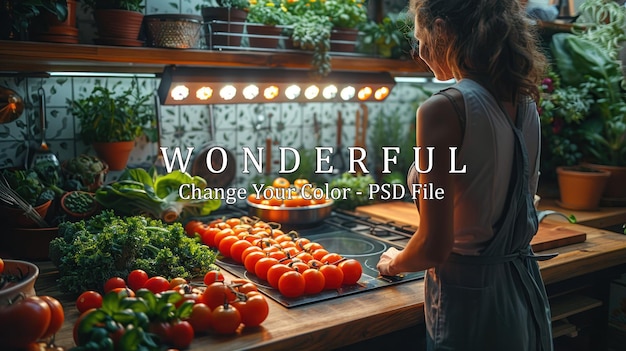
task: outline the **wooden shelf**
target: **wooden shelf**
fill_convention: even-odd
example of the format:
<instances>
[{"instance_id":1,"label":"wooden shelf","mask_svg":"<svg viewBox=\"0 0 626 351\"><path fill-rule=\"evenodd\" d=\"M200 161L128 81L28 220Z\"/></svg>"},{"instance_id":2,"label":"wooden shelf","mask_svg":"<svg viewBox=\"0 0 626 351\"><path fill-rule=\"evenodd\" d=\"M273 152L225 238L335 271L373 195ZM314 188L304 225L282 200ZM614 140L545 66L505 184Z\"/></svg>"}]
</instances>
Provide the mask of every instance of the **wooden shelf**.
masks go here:
<instances>
[{"instance_id":1,"label":"wooden shelf","mask_svg":"<svg viewBox=\"0 0 626 351\"><path fill-rule=\"evenodd\" d=\"M569 294L571 295L566 295L556 298L550 300L551 311L552 315L552 321L557 321L582 312L598 307L602 305L602 301L600 300L581 295Z\"/></svg>"},{"instance_id":2,"label":"wooden shelf","mask_svg":"<svg viewBox=\"0 0 626 351\"><path fill-rule=\"evenodd\" d=\"M0 41L0 71L24 73L60 71L138 73L161 73L164 66L172 64L212 67L250 67L311 69L311 54L304 52L217 51L193 49L187 50L140 47L127 47L98 45L64 44L22 41ZM359 55L334 55L332 59L332 69L339 71L386 71L397 76L432 76L426 65L410 60L400 60L376 58Z\"/></svg>"},{"instance_id":3,"label":"wooden shelf","mask_svg":"<svg viewBox=\"0 0 626 351\"><path fill-rule=\"evenodd\" d=\"M560 320L552 323L552 338L554 339L566 335L570 337L576 337L578 333L578 329L575 325L570 323L566 320Z\"/></svg>"}]
</instances>

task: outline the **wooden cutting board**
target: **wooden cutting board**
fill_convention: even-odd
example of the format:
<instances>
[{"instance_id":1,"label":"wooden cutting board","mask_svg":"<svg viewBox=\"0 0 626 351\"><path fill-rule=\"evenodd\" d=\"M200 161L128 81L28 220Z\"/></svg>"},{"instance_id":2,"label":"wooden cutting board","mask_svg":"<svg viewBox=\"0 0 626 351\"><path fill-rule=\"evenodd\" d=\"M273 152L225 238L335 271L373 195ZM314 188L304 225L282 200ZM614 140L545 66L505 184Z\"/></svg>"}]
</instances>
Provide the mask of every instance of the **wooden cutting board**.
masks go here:
<instances>
[{"instance_id":1,"label":"wooden cutting board","mask_svg":"<svg viewBox=\"0 0 626 351\"><path fill-rule=\"evenodd\" d=\"M568 223L558 224L542 222L539 226L538 232L532 240L531 245L534 251L542 251L586 241L586 232L579 229L579 226L574 227L569 225ZM355 211L359 214L371 216L374 219L386 222L391 222L399 226L407 226L417 228L419 225L419 216L414 204L409 202L388 202L377 204L357 207Z\"/></svg>"}]
</instances>

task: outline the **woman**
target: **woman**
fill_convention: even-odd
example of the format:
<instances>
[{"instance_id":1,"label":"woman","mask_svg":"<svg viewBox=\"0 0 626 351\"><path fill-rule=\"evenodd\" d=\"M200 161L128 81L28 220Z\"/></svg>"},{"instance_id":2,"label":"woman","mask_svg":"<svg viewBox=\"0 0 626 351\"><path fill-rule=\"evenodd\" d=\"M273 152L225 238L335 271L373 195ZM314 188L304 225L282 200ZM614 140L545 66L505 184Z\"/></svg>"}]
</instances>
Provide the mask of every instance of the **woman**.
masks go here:
<instances>
[{"instance_id":1,"label":"woman","mask_svg":"<svg viewBox=\"0 0 626 351\"><path fill-rule=\"evenodd\" d=\"M539 81L545 69L545 58L541 53L518 0L411 0L410 9L415 16L415 36L419 43L419 55L439 80L457 79L456 85L435 94L420 106L417 112L417 146L424 150L429 146L434 147L432 169L426 173L415 169L427 170L429 165L428 152L421 151L418 167L410 167L408 185L432 183L446 192L442 200L416 199L420 217L419 228L402 251L391 249L382 255L377 267L383 276L425 270L425 316L428 350L552 350L549 304L536 260L550 258L534 256L529 244L537 229L538 223L533 198L537 188L540 133L536 104ZM450 173L450 147L457 147L455 170L466 168L464 173Z\"/></svg>"}]
</instances>

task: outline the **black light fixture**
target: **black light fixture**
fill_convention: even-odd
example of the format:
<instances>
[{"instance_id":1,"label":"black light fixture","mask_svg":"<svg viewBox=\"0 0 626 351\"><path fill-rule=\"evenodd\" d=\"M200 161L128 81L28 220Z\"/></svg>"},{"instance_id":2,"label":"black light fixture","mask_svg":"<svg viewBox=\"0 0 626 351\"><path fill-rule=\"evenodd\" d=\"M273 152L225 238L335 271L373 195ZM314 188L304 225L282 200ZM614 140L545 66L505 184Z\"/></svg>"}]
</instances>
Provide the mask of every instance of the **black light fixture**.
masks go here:
<instances>
[{"instance_id":1,"label":"black light fixture","mask_svg":"<svg viewBox=\"0 0 626 351\"><path fill-rule=\"evenodd\" d=\"M166 105L228 104L239 103L298 102L375 102L385 100L395 84L393 77L387 72L331 72L328 76L318 79L313 78L307 70L284 69L216 68L180 66L167 66L164 70L158 91L161 104Z\"/></svg>"}]
</instances>

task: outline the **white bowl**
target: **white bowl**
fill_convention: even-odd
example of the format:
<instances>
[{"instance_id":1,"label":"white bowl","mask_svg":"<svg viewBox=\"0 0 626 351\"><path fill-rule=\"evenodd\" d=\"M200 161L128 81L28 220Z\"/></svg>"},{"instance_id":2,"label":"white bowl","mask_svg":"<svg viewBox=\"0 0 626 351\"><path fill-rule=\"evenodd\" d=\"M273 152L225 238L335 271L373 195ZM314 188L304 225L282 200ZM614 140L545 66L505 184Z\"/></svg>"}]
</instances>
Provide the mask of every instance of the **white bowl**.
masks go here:
<instances>
[{"instance_id":1,"label":"white bowl","mask_svg":"<svg viewBox=\"0 0 626 351\"><path fill-rule=\"evenodd\" d=\"M23 274L24 278L20 281L16 283L10 283L1 288L0 289L0 305L7 305L18 296L22 294L26 297L36 295L34 287L37 278L39 274L39 269L35 264L25 261L4 259L4 266L3 276L10 275L16 275Z\"/></svg>"}]
</instances>

